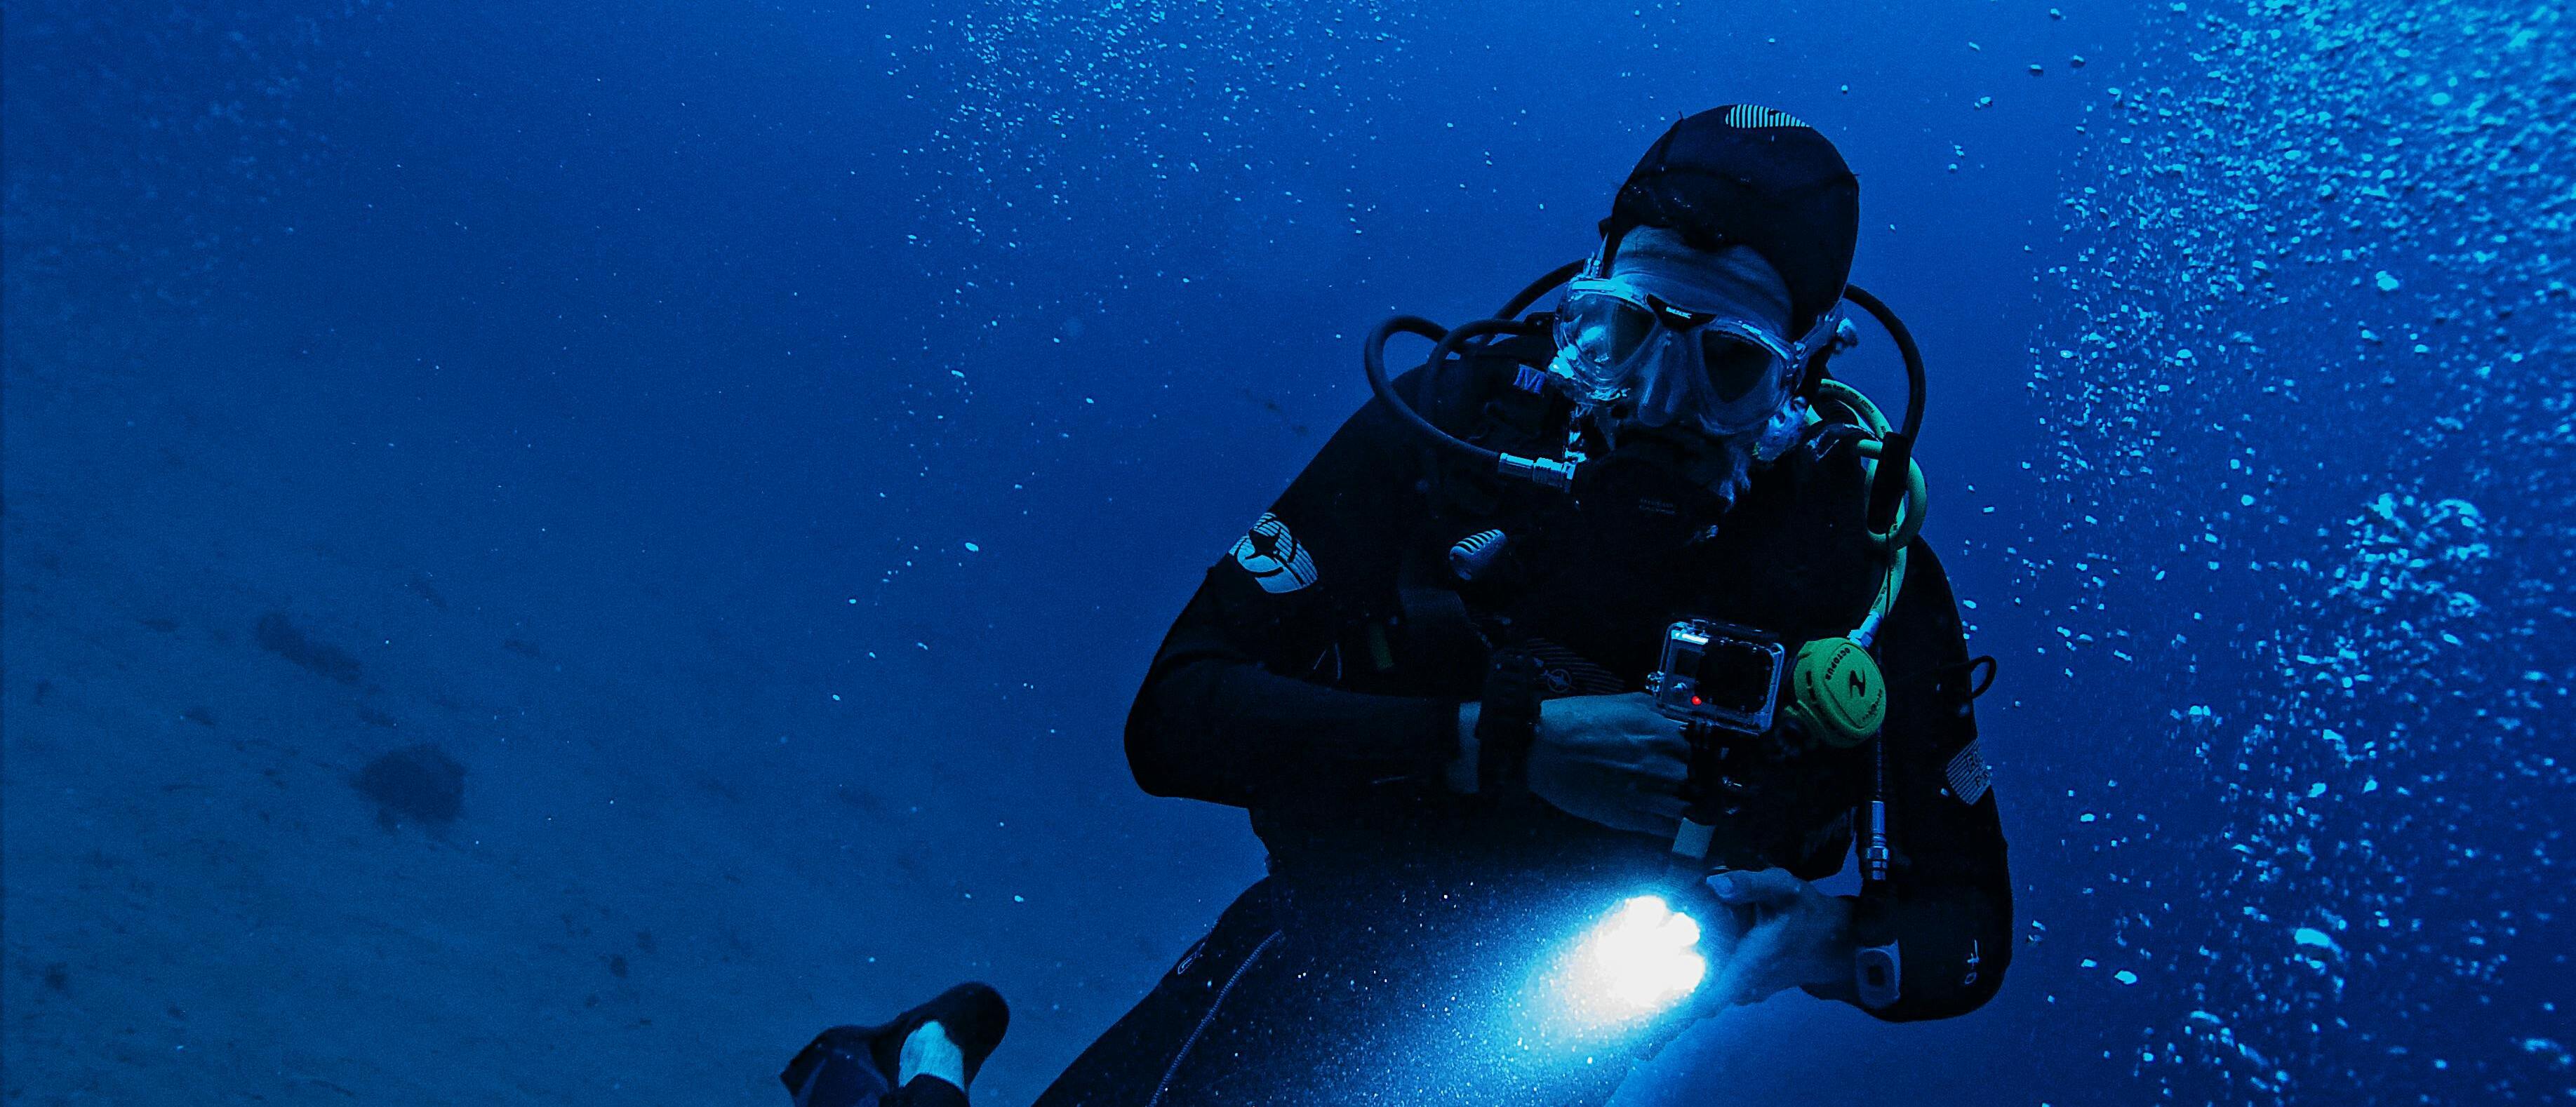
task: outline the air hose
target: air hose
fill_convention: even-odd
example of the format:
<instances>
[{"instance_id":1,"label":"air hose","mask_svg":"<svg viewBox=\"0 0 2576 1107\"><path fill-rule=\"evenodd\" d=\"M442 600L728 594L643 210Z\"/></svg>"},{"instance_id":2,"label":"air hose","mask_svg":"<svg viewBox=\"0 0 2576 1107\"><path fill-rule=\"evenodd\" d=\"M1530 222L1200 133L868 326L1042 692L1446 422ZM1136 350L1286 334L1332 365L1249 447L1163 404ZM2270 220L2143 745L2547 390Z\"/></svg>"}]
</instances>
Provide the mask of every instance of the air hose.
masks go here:
<instances>
[{"instance_id":1,"label":"air hose","mask_svg":"<svg viewBox=\"0 0 2576 1107\"><path fill-rule=\"evenodd\" d=\"M1920 350L1905 323L1879 299L1860 286L1846 284L1843 297L1865 310L1889 332L1904 365L1908 380L1908 399L1901 428L1889 433L1881 416L1880 461L1873 478L1867 521L1873 533L1893 534L1898 526L1896 517L1913 490L1921 487L1920 471L1912 465L1911 454L1920 431L1926 400L1926 378ZM1920 531L1920 509L1914 512L1913 529Z\"/></svg>"},{"instance_id":2,"label":"air hose","mask_svg":"<svg viewBox=\"0 0 2576 1107\"><path fill-rule=\"evenodd\" d=\"M1507 454L1462 440L1433 424L1395 392L1385 366L1385 344L1398 333L1414 334L1436 343L1428 364L1437 366L1470 342L1491 336L1537 334L1546 324L1516 318L1548 292L1569 280L1586 263L1576 260L1554 268L1513 296L1496 317L1466 324L1453 331L1416 315L1396 315L1379 324L1363 340L1363 367L1375 396L1428 443L1478 468L1563 491L1572 489L1575 465L1569 461ZM1901 549L1919 530L1926 498L1921 473L1911 460L1913 442L1919 433L1925 402L1925 377L1920 352L1907 326L1881 300L1857 285L1845 285L1844 297L1870 314L1889 332L1905 365L1910 391L1902 425L1892 427L1878 409L1856 390L1829 380L1819 381L1818 395L1846 409L1871 436L1863 445L1864 455L1874 459L1866 523L1881 548Z\"/></svg>"},{"instance_id":3,"label":"air hose","mask_svg":"<svg viewBox=\"0 0 2576 1107\"><path fill-rule=\"evenodd\" d=\"M1907 547L1920 529L1929 502L1924 477L1912 457L1926 402L1926 377L1919 348L1905 323L1877 297L1856 285L1846 285L1842 296L1872 316L1889 333L1905 367L1909 391L1902 424L1893 426L1861 391L1823 376L1812 383L1811 403L1834 406L1864 433L1858 445L1868 486L1863 522L1872 542L1887 557L1887 567L1862 623L1846 638L1821 638L1802 645L1790 674L1799 711L1817 736L1839 747L1875 739L1884 717L1885 685L1872 651L1874 636L1895 605L1906 573ZM1513 455L1468 443L1433 424L1396 393L1385 369L1385 343L1398 333L1415 334L1435 343L1428 365L1436 369L1470 342L1494 335L1536 335L1548 325L1542 318L1522 322L1517 316L1583 268L1579 261L1551 270L1510 299L1497 317L1447 329L1418 316L1397 315L1376 326L1363 341L1363 367L1376 398L1429 444L1478 468L1563 491L1573 490L1576 462ZM1888 879L1891 860L1885 753L1879 745L1864 855L1864 888L1878 886Z\"/></svg>"},{"instance_id":4,"label":"air hose","mask_svg":"<svg viewBox=\"0 0 2576 1107\"><path fill-rule=\"evenodd\" d=\"M1575 465L1558 459L1526 457L1496 451L1464 441L1431 423L1396 393L1384 367L1384 344L1397 333L1410 333L1434 340L1436 348L1428 364L1437 365L1467 340L1484 335L1532 333L1540 324L1519 322L1504 318L1481 320L1450 331L1417 316L1399 315L1380 323L1363 342L1363 366L1376 397L1434 446L1500 475L1527 480L1560 491L1571 491Z\"/></svg>"},{"instance_id":5,"label":"air hose","mask_svg":"<svg viewBox=\"0 0 2576 1107\"><path fill-rule=\"evenodd\" d=\"M1896 433L1878 408L1864 394L1842 382L1828 379L1817 383L1810 421L1824 421L1829 414L1862 430L1865 436L1857 443L1858 451L1866 460L1869 483L1874 493L1881 464L1893 450L1888 440ZM1883 529L1873 526L1869 531L1873 544L1885 551L1899 551L1919 532L1928 499L1925 479L1918 465L1909 457L1904 459L1906 478L1896 517Z\"/></svg>"},{"instance_id":6,"label":"air hose","mask_svg":"<svg viewBox=\"0 0 2576 1107\"><path fill-rule=\"evenodd\" d=\"M1560 266L1537 279L1512 298L1495 317L1502 319L1516 319L1548 292L1566 283L1584 268L1587 261L1577 260Z\"/></svg>"}]
</instances>

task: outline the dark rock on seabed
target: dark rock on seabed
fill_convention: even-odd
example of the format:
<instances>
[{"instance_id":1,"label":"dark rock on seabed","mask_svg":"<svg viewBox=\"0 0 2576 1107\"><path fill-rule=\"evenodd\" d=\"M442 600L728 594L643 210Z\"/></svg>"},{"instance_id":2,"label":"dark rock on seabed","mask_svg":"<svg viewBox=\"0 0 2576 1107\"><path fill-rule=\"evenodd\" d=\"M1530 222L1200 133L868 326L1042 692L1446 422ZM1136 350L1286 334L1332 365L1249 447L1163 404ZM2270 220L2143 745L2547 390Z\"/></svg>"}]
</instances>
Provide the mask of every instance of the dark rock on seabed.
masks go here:
<instances>
[{"instance_id":1,"label":"dark rock on seabed","mask_svg":"<svg viewBox=\"0 0 2576 1107\"><path fill-rule=\"evenodd\" d=\"M370 761L353 780L354 787L378 806L378 820L390 830L404 819L430 827L445 827L461 814L465 767L434 745L420 744L387 753Z\"/></svg>"},{"instance_id":2,"label":"dark rock on seabed","mask_svg":"<svg viewBox=\"0 0 2576 1107\"><path fill-rule=\"evenodd\" d=\"M358 684L364 670L358 659L340 647L310 638L282 612L270 612L259 619L255 627L255 639L262 648L312 672L343 684Z\"/></svg>"}]
</instances>

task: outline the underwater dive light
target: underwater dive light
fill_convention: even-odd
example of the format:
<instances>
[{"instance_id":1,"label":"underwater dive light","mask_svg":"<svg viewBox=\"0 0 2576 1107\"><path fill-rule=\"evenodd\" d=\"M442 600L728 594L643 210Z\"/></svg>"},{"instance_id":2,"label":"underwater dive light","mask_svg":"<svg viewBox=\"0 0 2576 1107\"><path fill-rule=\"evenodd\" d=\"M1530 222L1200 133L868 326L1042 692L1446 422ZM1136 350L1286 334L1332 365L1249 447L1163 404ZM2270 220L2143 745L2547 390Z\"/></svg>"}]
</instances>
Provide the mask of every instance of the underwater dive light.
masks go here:
<instances>
[{"instance_id":1,"label":"underwater dive light","mask_svg":"<svg viewBox=\"0 0 2576 1107\"><path fill-rule=\"evenodd\" d=\"M1675 909L1660 894L1630 897L1586 935L1577 952L1577 980L1600 1014L1623 1018L1650 1015L1670 1007L1697 989L1708 974L1709 962L1701 947L1703 928L1692 915Z\"/></svg>"},{"instance_id":2,"label":"underwater dive light","mask_svg":"<svg viewBox=\"0 0 2576 1107\"><path fill-rule=\"evenodd\" d=\"M1883 554L1885 568L1868 615L1851 633L1792 644L1758 630L1695 618L1666 628L1663 659L1649 683L1659 711L1683 725L1692 746L1690 806L1672 841L1658 893L1627 897L1554 964L1549 980L1574 986L1566 998L1590 1016L1618 1024L1663 1013L1690 997L1755 920L1717 900L1703 885L1719 825L1741 823L1749 787L1718 764L1731 752L1776 756L1798 754L1791 742L1847 749L1874 742L1884 720L1887 688L1871 649L1906 579L1907 548L1922 525L1928 495L1920 468L1911 458L1926 403L1925 369L1919 347L1900 317L1862 287L1844 283L1839 297L1874 318L1892 338L1906 375L1908 395L1901 422L1891 423L1867 396L1828 375L1825 361L1852 342L1848 323L1807 367L1798 394L1813 404L1806 421L1844 423L1863 432L1855 448L1866 461L1865 538ZM1397 392L1385 366L1385 344L1399 333L1431 340L1422 391L1444 396L1438 373L1470 358L1509 355L1525 378L1545 367L1507 344L1553 337L1553 318L1522 314L1588 265L1582 259L1553 269L1515 295L1495 317L1447 329L1420 316L1398 315L1384 321L1363 340L1362 367L1377 400L1428 447L1469 469L1571 493L1585 456L1570 444L1560 457L1514 455L1459 438L1432 422ZM1864 896L1884 892L1892 864L1887 753L1875 743L1861 875ZM1862 948L1855 963L1864 1004L1874 1009L1897 1001L1900 967L1894 944ZM1498 531L1473 535L1450 552L1459 580L1471 579L1492 560L1503 536ZM1797 726L1773 726L1784 715Z\"/></svg>"}]
</instances>

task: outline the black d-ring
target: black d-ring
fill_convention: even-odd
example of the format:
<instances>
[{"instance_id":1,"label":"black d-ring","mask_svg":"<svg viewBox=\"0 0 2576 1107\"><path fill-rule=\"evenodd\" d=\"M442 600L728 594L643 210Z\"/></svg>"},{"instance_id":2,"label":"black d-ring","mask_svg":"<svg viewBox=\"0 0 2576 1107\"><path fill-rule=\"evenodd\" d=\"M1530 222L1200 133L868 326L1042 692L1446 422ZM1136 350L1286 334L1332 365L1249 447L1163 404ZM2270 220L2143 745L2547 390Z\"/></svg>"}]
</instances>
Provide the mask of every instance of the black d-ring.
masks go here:
<instances>
[{"instance_id":1,"label":"black d-ring","mask_svg":"<svg viewBox=\"0 0 2576 1107\"><path fill-rule=\"evenodd\" d=\"M1970 660L1966 666L1965 675L1970 676L1970 686L1965 695L1965 699L1971 702L1979 698L1989 690L1997 674L1999 665L1992 655L1982 655ZM1976 675L1980 668L1984 669L1981 680Z\"/></svg>"}]
</instances>

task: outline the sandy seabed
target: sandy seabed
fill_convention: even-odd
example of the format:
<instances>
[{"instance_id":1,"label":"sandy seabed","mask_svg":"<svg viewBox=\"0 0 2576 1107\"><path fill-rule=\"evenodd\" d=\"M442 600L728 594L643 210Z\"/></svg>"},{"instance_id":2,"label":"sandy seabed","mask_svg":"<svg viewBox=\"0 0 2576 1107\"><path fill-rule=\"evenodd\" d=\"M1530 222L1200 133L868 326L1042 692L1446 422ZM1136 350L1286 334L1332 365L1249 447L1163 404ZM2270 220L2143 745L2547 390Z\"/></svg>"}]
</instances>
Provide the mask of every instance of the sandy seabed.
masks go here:
<instances>
[{"instance_id":1,"label":"sandy seabed","mask_svg":"<svg viewBox=\"0 0 2576 1107\"><path fill-rule=\"evenodd\" d=\"M600 506L615 495L440 433L456 413L406 408L363 361L247 363L187 341L44 345L15 311L5 394L5 1099L12 1103L772 1103L778 1065L823 1024L876 1019L968 975L1002 984L1022 1016L978 1089L989 1102L1026 1101L1194 937L1258 858L1237 816L1146 801L1123 779L1110 706L1090 720L1098 750L1061 756L1049 771L1065 822L1017 800L995 758L1046 727L1006 710L973 718L912 695L955 675L936 659L894 657L863 680L774 639L725 583L689 579L654 523ZM974 739L894 757L901 736L943 732ZM1225 861L1203 861L1215 831Z\"/></svg>"}]
</instances>

